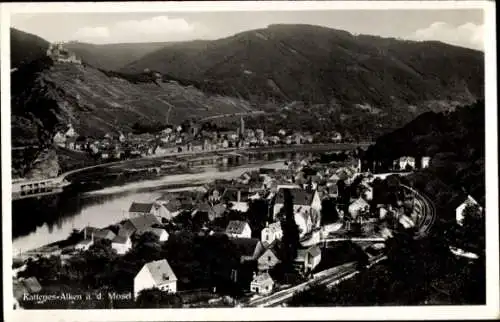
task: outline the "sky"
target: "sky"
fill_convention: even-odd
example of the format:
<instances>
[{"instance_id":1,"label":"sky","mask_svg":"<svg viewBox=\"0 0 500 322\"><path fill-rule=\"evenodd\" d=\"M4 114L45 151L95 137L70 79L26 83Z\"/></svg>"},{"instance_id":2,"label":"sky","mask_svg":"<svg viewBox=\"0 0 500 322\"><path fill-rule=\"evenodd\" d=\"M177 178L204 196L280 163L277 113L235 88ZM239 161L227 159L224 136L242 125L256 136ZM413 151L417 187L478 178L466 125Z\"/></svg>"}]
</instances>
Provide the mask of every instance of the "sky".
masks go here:
<instances>
[{"instance_id":1,"label":"sky","mask_svg":"<svg viewBox=\"0 0 500 322\"><path fill-rule=\"evenodd\" d=\"M26 32L35 34L51 42L74 40L99 44L111 43L181 41L200 39L216 39L230 36L239 32L266 27L271 24L283 23L300 24L311 24L349 31L354 34L366 34L414 40L436 40L459 46L482 50L484 38L483 13L480 9L451 9L421 10L334 10L308 11L208 12L104 13L58 13L16 14L11 16L11 26Z\"/></svg>"}]
</instances>

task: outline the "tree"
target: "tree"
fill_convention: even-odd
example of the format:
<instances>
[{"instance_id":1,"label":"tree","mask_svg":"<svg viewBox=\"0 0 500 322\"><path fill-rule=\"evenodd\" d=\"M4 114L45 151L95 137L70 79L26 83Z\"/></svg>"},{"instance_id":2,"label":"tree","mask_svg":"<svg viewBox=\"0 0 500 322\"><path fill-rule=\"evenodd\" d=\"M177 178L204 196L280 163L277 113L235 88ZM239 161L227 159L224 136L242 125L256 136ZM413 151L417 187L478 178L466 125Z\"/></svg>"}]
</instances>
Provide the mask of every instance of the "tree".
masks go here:
<instances>
[{"instance_id":1,"label":"tree","mask_svg":"<svg viewBox=\"0 0 500 322\"><path fill-rule=\"evenodd\" d=\"M481 210L479 206L475 204L472 204L465 207L463 214L464 215L463 222L463 230L464 232L463 237L464 247L472 251L477 252L481 254L485 251L485 221Z\"/></svg>"},{"instance_id":2,"label":"tree","mask_svg":"<svg viewBox=\"0 0 500 322\"><path fill-rule=\"evenodd\" d=\"M335 201L331 198L326 198L322 200L321 215L321 220L323 225L326 224L335 222L339 220L339 215L336 208Z\"/></svg>"},{"instance_id":3,"label":"tree","mask_svg":"<svg viewBox=\"0 0 500 322\"><path fill-rule=\"evenodd\" d=\"M300 244L299 231L298 227L295 221L294 215L293 204L293 197L289 189L284 189L284 204L283 209L284 213L283 232L282 245L283 243L283 250L282 259L286 269L291 268L292 264L295 259L297 255L297 250Z\"/></svg>"},{"instance_id":4,"label":"tree","mask_svg":"<svg viewBox=\"0 0 500 322\"><path fill-rule=\"evenodd\" d=\"M247 217L252 231L252 235L255 237L260 238L260 233L265 226L267 221L269 220L268 216L269 212L268 204L265 199L258 199L250 201L249 208L247 212Z\"/></svg>"},{"instance_id":5,"label":"tree","mask_svg":"<svg viewBox=\"0 0 500 322\"><path fill-rule=\"evenodd\" d=\"M163 291L157 288L152 288L150 289L145 289L140 291L138 296L136 300L136 307L141 308L178 308L182 306L182 300L178 295Z\"/></svg>"}]
</instances>

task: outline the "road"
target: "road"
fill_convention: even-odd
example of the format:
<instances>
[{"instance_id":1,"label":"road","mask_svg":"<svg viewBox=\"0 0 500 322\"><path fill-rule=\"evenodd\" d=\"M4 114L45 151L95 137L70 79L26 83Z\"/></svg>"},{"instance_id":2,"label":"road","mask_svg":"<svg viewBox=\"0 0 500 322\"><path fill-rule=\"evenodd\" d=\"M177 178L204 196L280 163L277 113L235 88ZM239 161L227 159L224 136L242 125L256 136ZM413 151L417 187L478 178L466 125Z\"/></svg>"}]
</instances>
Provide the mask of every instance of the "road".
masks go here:
<instances>
[{"instance_id":1,"label":"road","mask_svg":"<svg viewBox=\"0 0 500 322\"><path fill-rule=\"evenodd\" d=\"M227 114L217 115L206 117L203 118L199 120L199 122L203 122L216 119L231 117L240 116L257 115L261 115L268 114L264 111L253 111L249 112L243 112Z\"/></svg>"},{"instance_id":2,"label":"road","mask_svg":"<svg viewBox=\"0 0 500 322\"><path fill-rule=\"evenodd\" d=\"M270 295L251 300L244 306L253 307L270 307L279 305L290 299L296 294L309 289L312 287L323 285L329 287L333 286L346 279L348 279L360 272L356 268L356 262L350 262L345 264L331 268L315 274L313 279L277 292ZM368 266L370 267L379 262L387 258L385 255L379 255L370 259L370 263Z\"/></svg>"}]
</instances>

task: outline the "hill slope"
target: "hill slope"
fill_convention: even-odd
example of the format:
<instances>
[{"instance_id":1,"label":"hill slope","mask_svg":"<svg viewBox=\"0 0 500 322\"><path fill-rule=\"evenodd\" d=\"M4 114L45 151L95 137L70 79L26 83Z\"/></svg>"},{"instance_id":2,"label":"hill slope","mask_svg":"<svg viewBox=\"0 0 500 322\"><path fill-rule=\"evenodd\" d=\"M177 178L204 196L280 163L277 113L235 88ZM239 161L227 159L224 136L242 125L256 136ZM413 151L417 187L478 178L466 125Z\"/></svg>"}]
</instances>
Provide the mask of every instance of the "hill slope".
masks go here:
<instances>
[{"instance_id":1,"label":"hill slope","mask_svg":"<svg viewBox=\"0 0 500 322\"><path fill-rule=\"evenodd\" d=\"M44 57L49 46L49 42L42 38L35 35L18 30L14 28L10 28L11 50L11 68L16 68L23 64L28 63L34 60Z\"/></svg>"},{"instance_id":2,"label":"hill slope","mask_svg":"<svg viewBox=\"0 0 500 322\"><path fill-rule=\"evenodd\" d=\"M169 122L174 124L179 123L195 115L201 117L227 113L246 112L252 109L249 103L242 100L213 95L207 95L191 86L184 86L170 82L156 82L151 78L145 77L140 81L132 82L122 78L110 76L104 72L85 64L83 65L55 63L48 57L25 66L12 74L13 143L26 144L23 139L40 139L40 135L25 135L28 128L22 121L28 119L43 128L44 132L52 133L57 126L71 123L77 132L85 136L99 136L111 131L130 131L136 122L147 125L166 121L168 116Z\"/></svg>"},{"instance_id":3,"label":"hill slope","mask_svg":"<svg viewBox=\"0 0 500 322\"><path fill-rule=\"evenodd\" d=\"M483 85L484 55L480 52L436 42L415 42L369 36L354 36L347 32L322 27L306 25L272 25L267 28L240 33L233 36L190 47L182 43L169 46L148 54L123 68L123 72L137 72L148 68L168 73L173 76L207 83L233 96L240 96L250 99L265 100L272 98L284 101L304 101L314 103L334 103L353 106L357 104L379 108L390 106L409 106L437 100L444 101L458 100L462 103L468 103L483 96L484 89Z\"/></svg>"},{"instance_id":4,"label":"hill slope","mask_svg":"<svg viewBox=\"0 0 500 322\"><path fill-rule=\"evenodd\" d=\"M102 44L102 45L78 42L68 42L64 47L73 52L84 61L97 68L109 70L117 70L126 65L140 58L145 55L160 49L168 45L169 44L164 42L158 43L131 43L109 44Z\"/></svg>"}]
</instances>

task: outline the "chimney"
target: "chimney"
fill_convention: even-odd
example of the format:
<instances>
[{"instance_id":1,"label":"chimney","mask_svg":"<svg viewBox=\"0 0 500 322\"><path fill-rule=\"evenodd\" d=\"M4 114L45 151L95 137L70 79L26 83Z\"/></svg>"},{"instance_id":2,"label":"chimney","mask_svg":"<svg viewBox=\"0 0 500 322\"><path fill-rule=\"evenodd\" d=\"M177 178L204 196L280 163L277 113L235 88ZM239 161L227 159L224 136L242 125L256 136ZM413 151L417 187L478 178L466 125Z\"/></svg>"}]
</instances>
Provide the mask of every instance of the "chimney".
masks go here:
<instances>
[{"instance_id":1,"label":"chimney","mask_svg":"<svg viewBox=\"0 0 500 322\"><path fill-rule=\"evenodd\" d=\"M241 192L239 189L237 192L237 201L240 202L241 198Z\"/></svg>"},{"instance_id":2,"label":"chimney","mask_svg":"<svg viewBox=\"0 0 500 322\"><path fill-rule=\"evenodd\" d=\"M85 227L84 230L84 240L86 240L87 227Z\"/></svg>"}]
</instances>

